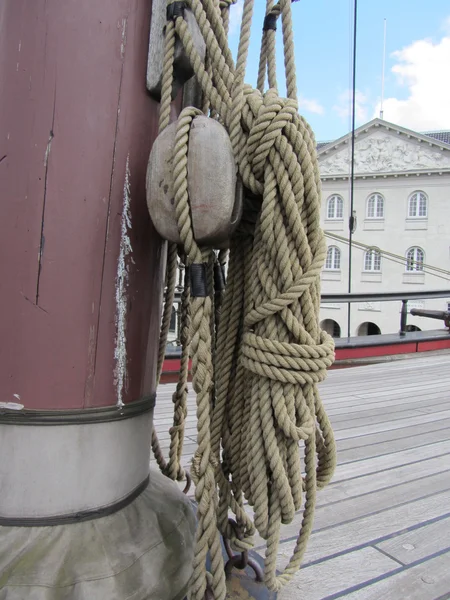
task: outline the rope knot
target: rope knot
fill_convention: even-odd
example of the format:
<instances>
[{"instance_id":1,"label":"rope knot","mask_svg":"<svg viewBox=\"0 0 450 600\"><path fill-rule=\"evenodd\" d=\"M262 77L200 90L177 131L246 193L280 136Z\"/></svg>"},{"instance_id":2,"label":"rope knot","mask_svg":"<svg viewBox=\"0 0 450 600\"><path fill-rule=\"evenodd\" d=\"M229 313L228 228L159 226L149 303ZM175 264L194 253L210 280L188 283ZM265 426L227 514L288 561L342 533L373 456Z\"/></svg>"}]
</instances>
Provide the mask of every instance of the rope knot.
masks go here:
<instances>
[{"instance_id":1,"label":"rope knot","mask_svg":"<svg viewBox=\"0 0 450 600\"><path fill-rule=\"evenodd\" d=\"M264 168L270 152L280 137L284 135L284 128L293 121L298 109L297 102L293 100L280 98L275 89L270 89L262 96L258 93L246 96L247 102L251 102L253 110L259 105L256 115L249 132L246 147L248 160L252 168L253 173L256 179L262 183L264 172ZM256 97L260 97L258 102Z\"/></svg>"}]
</instances>

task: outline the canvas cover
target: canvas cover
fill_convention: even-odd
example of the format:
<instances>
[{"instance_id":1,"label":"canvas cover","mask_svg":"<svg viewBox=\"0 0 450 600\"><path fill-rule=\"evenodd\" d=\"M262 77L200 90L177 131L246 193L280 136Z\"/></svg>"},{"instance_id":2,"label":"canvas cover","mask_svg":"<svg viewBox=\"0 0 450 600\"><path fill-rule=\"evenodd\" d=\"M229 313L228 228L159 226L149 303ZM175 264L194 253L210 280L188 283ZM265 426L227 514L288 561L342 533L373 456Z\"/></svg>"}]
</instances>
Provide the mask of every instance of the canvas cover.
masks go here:
<instances>
[{"instance_id":1,"label":"canvas cover","mask_svg":"<svg viewBox=\"0 0 450 600\"><path fill-rule=\"evenodd\" d=\"M195 517L191 504L175 484L156 471L151 470L149 486L135 501L125 508L109 516L80 523L45 527L0 527L0 600L181 600L185 597L192 569L195 529Z\"/></svg>"}]
</instances>

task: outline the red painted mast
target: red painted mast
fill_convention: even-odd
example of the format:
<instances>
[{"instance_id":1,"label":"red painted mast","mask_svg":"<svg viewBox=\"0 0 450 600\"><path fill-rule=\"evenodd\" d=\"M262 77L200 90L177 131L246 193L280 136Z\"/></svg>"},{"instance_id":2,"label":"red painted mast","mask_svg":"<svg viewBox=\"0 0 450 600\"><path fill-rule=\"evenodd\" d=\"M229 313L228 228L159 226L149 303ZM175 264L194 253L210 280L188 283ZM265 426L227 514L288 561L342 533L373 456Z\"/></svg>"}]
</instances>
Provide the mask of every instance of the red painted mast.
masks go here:
<instances>
[{"instance_id":1,"label":"red painted mast","mask_svg":"<svg viewBox=\"0 0 450 600\"><path fill-rule=\"evenodd\" d=\"M151 529L151 501L144 501L153 488L147 484L163 270L163 244L150 223L145 198L145 174L149 152L157 131L157 105L145 91L151 4L146 0L33 0L3 0L0 6L0 153L1 301L0 392L0 571L4 576L3 558L9 550L6 539L21 539L29 527L53 527L51 535L66 524L102 517L102 511L122 514L136 497L145 518L141 527ZM22 597L13 591L21 566L9 552L7 578L0 578L0 595L5 599ZM175 507L181 501L173 487L169 489Z\"/></svg>"},{"instance_id":2,"label":"red painted mast","mask_svg":"<svg viewBox=\"0 0 450 600\"><path fill-rule=\"evenodd\" d=\"M160 294L160 241L151 226L145 202L145 172L149 151L157 130L157 104L146 94L145 81L150 10L146 0L49 1L6 0L2 3L0 50L1 100L0 123L2 262L2 335L0 384L4 401L16 401L18 394L27 408L77 408L113 404L118 396L113 376L116 338L116 279L120 242L126 165L129 160L132 259L128 260L130 297L127 337L128 361L128 383L122 391L126 402L152 391L150 382L142 389L151 299ZM148 363L154 364L155 344L150 345ZM157 319L152 320L152 335L157 336Z\"/></svg>"}]
</instances>

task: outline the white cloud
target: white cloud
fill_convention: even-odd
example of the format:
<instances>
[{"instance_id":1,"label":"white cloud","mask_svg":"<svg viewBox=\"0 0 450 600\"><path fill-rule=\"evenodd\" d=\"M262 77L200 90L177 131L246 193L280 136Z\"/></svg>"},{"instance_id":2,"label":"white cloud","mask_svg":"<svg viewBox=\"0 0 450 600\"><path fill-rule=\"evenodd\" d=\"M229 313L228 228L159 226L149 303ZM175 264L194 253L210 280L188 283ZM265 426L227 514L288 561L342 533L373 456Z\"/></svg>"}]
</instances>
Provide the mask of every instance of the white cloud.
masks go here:
<instances>
[{"instance_id":1,"label":"white cloud","mask_svg":"<svg viewBox=\"0 0 450 600\"><path fill-rule=\"evenodd\" d=\"M298 101L299 109L312 113L320 115L324 115L324 108L317 100L313 99L309 99L304 97L300 94Z\"/></svg>"},{"instance_id":2,"label":"white cloud","mask_svg":"<svg viewBox=\"0 0 450 600\"><path fill-rule=\"evenodd\" d=\"M350 89L339 94L337 102L333 107L333 110L343 119L350 119L352 111L352 92ZM368 108L369 100L366 94L356 89L355 96L355 119L357 124L365 123L368 119Z\"/></svg>"},{"instance_id":3,"label":"white cloud","mask_svg":"<svg viewBox=\"0 0 450 600\"><path fill-rule=\"evenodd\" d=\"M237 32L240 28L242 19L244 3L244 0L237 0L236 4L230 7L230 11L229 34L230 36Z\"/></svg>"},{"instance_id":4,"label":"white cloud","mask_svg":"<svg viewBox=\"0 0 450 600\"><path fill-rule=\"evenodd\" d=\"M450 79L448 75L450 63L450 33L434 44L430 39L419 40L393 54L396 64L391 68L399 84L407 89L408 97L404 100L393 97L385 99L383 108L385 119L394 123L420 131L446 128L450 128ZM445 23L450 29L450 17ZM378 106L376 114L380 111Z\"/></svg>"}]
</instances>

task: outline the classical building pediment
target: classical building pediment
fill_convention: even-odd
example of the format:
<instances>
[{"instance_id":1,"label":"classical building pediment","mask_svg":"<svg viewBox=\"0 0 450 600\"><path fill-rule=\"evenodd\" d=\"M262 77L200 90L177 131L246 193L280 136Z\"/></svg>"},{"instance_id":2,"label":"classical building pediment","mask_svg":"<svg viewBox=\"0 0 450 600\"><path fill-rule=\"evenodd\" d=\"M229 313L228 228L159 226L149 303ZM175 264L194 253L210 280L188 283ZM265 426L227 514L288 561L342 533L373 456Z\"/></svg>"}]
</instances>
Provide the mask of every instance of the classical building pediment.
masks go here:
<instances>
[{"instance_id":1,"label":"classical building pediment","mask_svg":"<svg viewBox=\"0 0 450 600\"><path fill-rule=\"evenodd\" d=\"M356 131L354 175L401 173L413 173L430 170L450 170L450 147L411 131L399 128L378 119ZM321 177L349 175L351 164L351 136L349 135L320 149L318 154Z\"/></svg>"}]
</instances>

